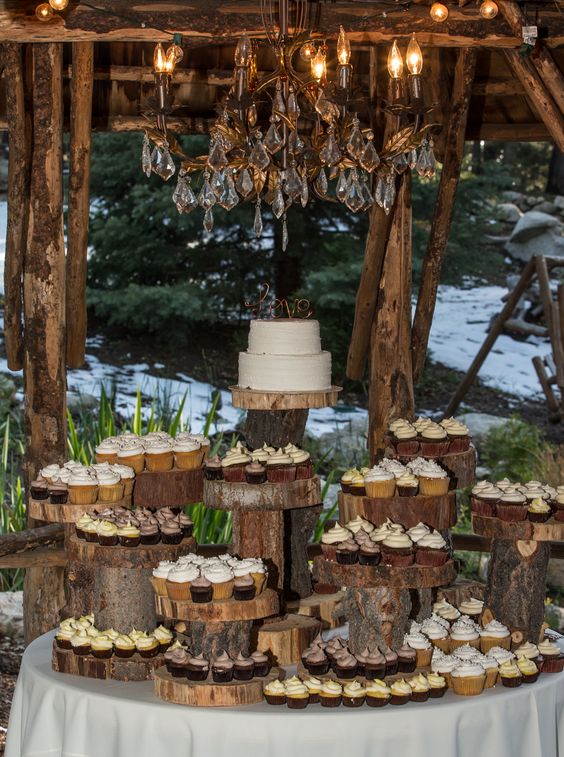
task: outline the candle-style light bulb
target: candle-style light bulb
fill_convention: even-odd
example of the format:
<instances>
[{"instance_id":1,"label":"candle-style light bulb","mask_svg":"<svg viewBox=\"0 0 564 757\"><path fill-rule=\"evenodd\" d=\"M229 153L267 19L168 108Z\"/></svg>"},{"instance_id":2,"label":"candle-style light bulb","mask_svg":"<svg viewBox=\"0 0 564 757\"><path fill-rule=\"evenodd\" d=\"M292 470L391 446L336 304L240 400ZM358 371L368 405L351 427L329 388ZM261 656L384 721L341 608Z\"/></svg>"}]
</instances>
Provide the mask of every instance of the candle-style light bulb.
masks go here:
<instances>
[{"instance_id":1,"label":"candle-style light bulb","mask_svg":"<svg viewBox=\"0 0 564 757\"><path fill-rule=\"evenodd\" d=\"M311 71L312 77L319 81L323 81L326 76L326 56L324 50L320 47L315 55L311 60Z\"/></svg>"},{"instance_id":2,"label":"candle-style light bulb","mask_svg":"<svg viewBox=\"0 0 564 757\"><path fill-rule=\"evenodd\" d=\"M54 11L58 11L59 12L65 10L68 5L69 0L49 0L49 4Z\"/></svg>"},{"instance_id":3,"label":"candle-style light bulb","mask_svg":"<svg viewBox=\"0 0 564 757\"><path fill-rule=\"evenodd\" d=\"M36 7L35 14L38 19L45 22L50 20L54 15L52 7L47 3L41 3Z\"/></svg>"},{"instance_id":4,"label":"candle-style light bulb","mask_svg":"<svg viewBox=\"0 0 564 757\"><path fill-rule=\"evenodd\" d=\"M337 52L339 63L344 66L349 64L350 59L351 55L351 51L350 42L344 30L343 26L340 26L340 28L337 45Z\"/></svg>"},{"instance_id":5,"label":"candle-style light bulb","mask_svg":"<svg viewBox=\"0 0 564 757\"><path fill-rule=\"evenodd\" d=\"M167 73L167 64L166 57L163 46L159 41L155 48L153 61L154 69L154 73Z\"/></svg>"},{"instance_id":6,"label":"candle-style light bulb","mask_svg":"<svg viewBox=\"0 0 564 757\"><path fill-rule=\"evenodd\" d=\"M403 71L403 61L396 39L394 41L388 55L387 64L388 71L391 78L396 79L401 78Z\"/></svg>"},{"instance_id":7,"label":"candle-style light bulb","mask_svg":"<svg viewBox=\"0 0 564 757\"><path fill-rule=\"evenodd\" d=\"M250 39L247 35L243 35L238 41L235 51L234 58L236 66L245 67L250 63L253 52L252 47L252 43Z\"/></svg>"},{"instance_id":8,"label":"candle-style light bulb","mask_svg":"<svg viewBox=\"0 0 564 757\"><path fill-rule=\"evenodd\" d=\"M406 60L406 64L411 75L418 75L421 73L423 64L423 58L421 49L416 39L415 34L414 33L407 47Z\"/></svg>"},{"instance_id":9,"label":"candle-style light bulb","mask_svg":"<svg viewBox=\"0 0 564 757\"><path fill-rule=\"evenodd\" d=\"M439 23L445 22L448 17L449 13L448 9L446 5L440 2L434 2L430 9L430 15L433 20Z\"/></svg>"},{"instance_id":10,"label":"candle-style light bulb","mask_svg":"<svg viewBox=\"0 0 564 757\"><path fill-rule=\"evenodd\" d=\"M181 47L177 44L173 44L168 47L166 53L166 57L165 64L167 73L173 74L177 64L182 60L183 56L183 51Z\"/></svg>"},{"instance_id":11,"label":"candle-style light bulb","mask_svg":"<svg viewBox=\"0 0 564 757\"><path fill-rule=\"evenodd\" d=\"M490 20L496 17L498 13L498 6L494 0L484 0L481 4L479 11L481 16L486 19Z\"/></svg>"}]
</instances>

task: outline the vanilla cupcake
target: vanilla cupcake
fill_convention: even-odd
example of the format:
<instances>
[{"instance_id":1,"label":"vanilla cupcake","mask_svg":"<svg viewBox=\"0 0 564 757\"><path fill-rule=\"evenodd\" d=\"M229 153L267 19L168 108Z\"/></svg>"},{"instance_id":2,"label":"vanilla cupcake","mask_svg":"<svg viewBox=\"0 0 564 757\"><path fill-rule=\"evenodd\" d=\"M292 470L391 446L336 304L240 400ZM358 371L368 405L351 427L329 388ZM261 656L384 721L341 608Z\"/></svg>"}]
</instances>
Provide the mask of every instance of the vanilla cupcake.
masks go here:
<instances>
[{"instance_id":1,"label":"vanilla cupcake","mask_svg":"<svg viewBox=\"0 0 564 757\"><path fill-rule=\"evenodd\" d=\"M97 464L105 462L112 463L117 463L118 459L119 442L113 437L103 440L95 449L95 456Z\"/></svg>"},{"instance_id":2,"label":"vanilla cupcake","mask_svg":"<svg viewBox=\"0 0 564 757\"><path fill-rule=\"evenodd\" d=\"M132 441L130 442L123 442L118 451L118 463L131 468L137 473L141 473L145 467L145 450L142 444L137 441Z\"/></svg>"},{"instance_id":3,"label":"vanilla cupcake","mask_svg":"<svg viewBox=\"0 0 564 757\"><path fill-rule=\"evenodd\" d=\"M453 689L456 694L464 696L472 696L481 694L484 689L486 677L485 669L479 663L471 661L467 661L454 668L451 674L453 685Z\"/></svg>"},{"instance_id":4,"label":"vanilla cupcake","mask_svg":"<svg viewBox=\"0 0 564 757\"><path fill-rule=\"evenodd\" d=\"M199 577L200 573L199 569L195 565L178 563L168 571L165 579L166 589L166 593L170 599L177 601L189 601L191 598L190 587L193 581ZM155 570L152 575L155 576Z\"/></svg>"},{"instance_id":5,"label":"vanilla cupcake","mask_svg":"<svg viewBox=\"0 0 564 757\"><path fill-rule=\"evenodd\" d=\"M98 485L98 500L102 502L113 503L120 501L124 496L124 484L122 483L120 474L110 469L106 470L98 470L96 474Z\"/></svg>"},{"instance_id":6,"label":"vanilla cupcake","mask_svg":"<svg viewBox=\"0 0 564 757\"><path fill-rule=\"evenodd\" d=\"M203 573L204 577L211 582L213 591L213 600L222 600L231 598L233 591L234 578L232 569L223 563L217 563L204 568Z\"/></svg>"},{"instance_id":7,"label":"vanilla cupcake","mask_svg":"<svg viewBox=\"0 0 564 757\"><path fill-rule=\"evenodd\" d=\"M160 596L168 596L166 581L170 572L176 564L170 561L161 561L157 567L153 569L151 581L156 594Z\"/></svg>"},{"instance_id":8,"label":"vanilla cupcake","mask_svg":"<svg viewBox=\"0 0 564 757\"><path fill-rule=\"evenodd\" d=\"M98 496L98 485L96 480L90 475L86 469L77 469L73 470L69 478L68 485L69 500L71 504L80 505L87 505L94 504Z\"/></svg>"},{"instance_id":9,"label":"vanilla cupcake","mask_svg":"<svg viewBox=\"0 0 564 757\"><path fill-rule=\"evenodd\" d=\"M161 472L172 470L174 463L174 457L173 448L170 442L166 440L155 439L145 442L145 464L148 471Z\"/></svg>"},{"instance_id":10,"label":"vanilla cupcake","mask_svg":"<svg viewBox=\"0 0 564 757\"><path fill-rule=\"evenodd\" d=\"M197 440L193 439L181 440L176 439L172 449L174 455L174 459L177 469L186 470L198 469L201 465L203 461L202 459L205 455L201 443Z\"/></svg>"},{"instance_id":11,"label":"vanilla cupcake","mask_svg":"<svg viewBox=\"0 0 564 757\"><path fill-rule=\"evenodd\" d=\"M324 557L328 560L335 561L336 559L336 548L338 544L343 542L350 538L352 534L351 531L337 523L337 524L324 533L321 538L321 546Z\"/></svg>"},{"instance_id":12,"label":"vanilla cupcake","mask_svg":"<svg viewBox=\"0 0 564 757\"><path fill-rule=\"evenodd\" d=\"M341 684L333 680L327 680L323 682L319 696L321 705L325 707L338 707L341 703L343 690Z\"/></svg>"},{"instance_id":13,"label":"vanilla cupcake","mask_svg":"<svg viewBox=\"0 0 564 757\"><path fill-rule=\"evenodd\" d=\"M365 688L362 684L355 680L344 685L342 696L342 702L344 706L357 708L363 705L365 700L366 692Z\"/></svg>"},{"instance_id":14,"label":"vanilla cupcake","mask_svg":"<svg viewBox=\"0 0 564 757\"><path fill-rule=\"evenodd\" d=\"M455 622L450 629L450 647L451 651L455 650L458 647L467 644L477 649L480 649L480 634L476 629L474 625L466 622L461 619Z\"/></svg>"},{"instance_id":15,"label":"vanilla cupcake","mask_svg":"<svg viewBox=\"0 0 564 757\"><path fill-rule=\"evenodd\" d=\"M371 707L381 707L385 705L389 702L391 695L391 690L382 679L376 679L367 683L365 690L365 700L367 705Z\"/></svg>"},{"instance_id":16,"label":"vanilla cupcake","mask_svg":"<svg viewBox=\"0 0 564 757\"><path fill-rule=\"evenodd\" d=\"M364 483L366 495L371 498L389 498L394 496L396 485L395 475L380 466L376 466L367 472L364 478Z\"/></svg>"},{"instance_id":17,"label":"vanilla cupcake","mask_svg":"<svg viewBox=\"0 0 564 757\"><path fill-rule=\"evenodd\" d=\"M480 632L480 646L481 650L485 655L492 647L499 647L510 650L511 638L509 629L504 625L494 619L485 625Z\"/></svg>"}]
</instances>

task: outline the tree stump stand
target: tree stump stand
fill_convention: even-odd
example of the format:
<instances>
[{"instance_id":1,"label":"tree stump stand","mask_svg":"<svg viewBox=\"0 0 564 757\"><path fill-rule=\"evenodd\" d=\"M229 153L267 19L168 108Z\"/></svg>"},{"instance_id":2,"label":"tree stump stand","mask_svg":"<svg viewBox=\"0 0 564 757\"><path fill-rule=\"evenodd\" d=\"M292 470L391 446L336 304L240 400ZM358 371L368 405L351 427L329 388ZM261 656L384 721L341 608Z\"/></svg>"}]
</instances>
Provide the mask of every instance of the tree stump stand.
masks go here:
<instances>
[{"instance_id":1,"label":"tree stump stand","mask_svg":"<svg viewBox=\"0 0 564 757\"><path fill-rule=\"evenodd\" d=\"M453 491L443 496L424 496L420 495L409 497L368 498L342 492L338 494L340 522L344 524L359 515L377 526L383 524L387 518L402 525L408 529L422 522L435 529L442 530L448 529L455 525L457 520L456 493Z\"/></svg>"},{"instance_id":2,"label":"tree stump stand","mask_svg":"<svg viewBox=\"0 0 564 757\"><path fill-rule=\"evenodd\" d=\"M135 681L143 681L152 679L155 670L164 664L164 656L160 654L152 658L144 658L136 652L129 659L120 658L114 655L108 659L98 659L91 655L77 655L71 650L61 650L54 641L52 656L52 669L57 672L104 680Z\"/></svg>"},{"instance_id":3,"label":"tree stump stand","mask_svg":"<svg viewBox=\"0 0 564 757\"><path fill-rule=\"evenodd\" d=\"M183 470L174 468L169 471L143 471L136 475L133 493L133 504L137 507L150 507L154 508L169 507L183 507L190 504L201 502L203 498L203 469Z\"/></svg>"}]
</instances>

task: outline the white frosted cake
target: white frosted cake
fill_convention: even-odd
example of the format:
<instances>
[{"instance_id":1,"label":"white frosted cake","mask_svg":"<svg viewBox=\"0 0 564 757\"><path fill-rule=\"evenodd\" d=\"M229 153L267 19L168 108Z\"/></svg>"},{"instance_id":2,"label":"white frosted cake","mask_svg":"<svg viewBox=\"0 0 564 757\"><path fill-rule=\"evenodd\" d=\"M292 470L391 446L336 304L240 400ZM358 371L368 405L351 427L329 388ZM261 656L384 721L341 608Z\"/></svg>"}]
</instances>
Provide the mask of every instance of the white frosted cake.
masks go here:
<instances>
[{"instance_id":1,"label":"white frosted cake","mask_svg":"<svg viewBox=\"0 0 564 757\"><path fill-rule=\"evenodd\" d=\"M331 388L331 353L321 350L319 322L314 320L296 319L281 319L277 320L251 320L248 347L247 351L239 354L239 386L256 390L290 392L324 391Z\"/></svg>"}]
</instances>

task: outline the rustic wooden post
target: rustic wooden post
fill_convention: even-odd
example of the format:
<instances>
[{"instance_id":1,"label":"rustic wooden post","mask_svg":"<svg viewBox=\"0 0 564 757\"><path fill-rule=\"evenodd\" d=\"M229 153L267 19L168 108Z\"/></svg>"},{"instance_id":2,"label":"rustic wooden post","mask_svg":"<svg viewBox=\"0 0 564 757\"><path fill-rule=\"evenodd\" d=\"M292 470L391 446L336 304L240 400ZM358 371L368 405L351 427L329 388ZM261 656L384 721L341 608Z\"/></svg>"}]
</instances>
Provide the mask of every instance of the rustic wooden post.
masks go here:
<instances>
[{"instance_id":1,"label":"rustic wooden post","mask_svg":"<svg viewBox=\"0 0 564 757\"><path fill-rule=\"evenodd\" d=\"M70 162L69 171L67 236L68 240L66 264L66 321L67 325L66 342L66 362L69 367L80 367L84 361L87 324L86 301L86 277L90 195L89 189L91 145L91 123L93 80L93 42L77 42L72 44L72 65L70 131Z\"/></svg>"},{"instance_id":2,"label":"rustic wooden post","mask_svg":"<svg viewBox=\"0 0 564 757\"><path fill-rule=\"evenodd\" d=\"M466 127L477 55L476 49L464 49L459 52L456 64L444 159L439 188L426 252L422 267L421 282L414 320L412 337L413 373L414 383L420 379L425 362L429 337L435 306L442 265L446 250L463 156Z\"/></svg>"},{"instance_id":3,"label":"rustic wooden post","mask_svg":"<svg viewBox=\"0 0 564 757\"><path fill-rule=\"evenodd\" d=\"M23 45L14 43L4 43L2 47L9 144L8 185L7 203L8 207L4 278L4 324L5 344L8 368L15 371L23 368L23 297L22 288L23 262L27 240L27 232L29 212L29 201L31 146L31 117L25 106Z\"/></svg>"},{"instance_id":4,"label":"rustic wooden post","mask_svg":"<svg viewBox=\"0 0 564 757\"><path fill-rule=\"evenodd\" d=\"M24 315L25 319L24 368L26 447L25 472L28 482L46 462L62 462L66 455L66 384L64 354L65 284L65 258L63 228L62 156L62 43L50 43L33 45L33 125L30 212L24 275ZM60 568L33 568L26 571L24 590L24 621L25 635L28 642L58 623L58 610L64 605L64 571Z\"/></svg>"},{"instance_id":5,"label":"rustic wooden post","mask_svg":"<svg viewBox=\"0 0 564 757\"><path fill-rule=\"evenodd\" d=\"M410 346L411 334L411 280L412 276L411 245L411 175L407 172L401 178L378 292L377 308L372 329L370 359L371 363L369 397L369 447L372 462L384 447L384 433L390 416L411 416L414 411L414 402Z\"/></svg>"}]
</instances>

